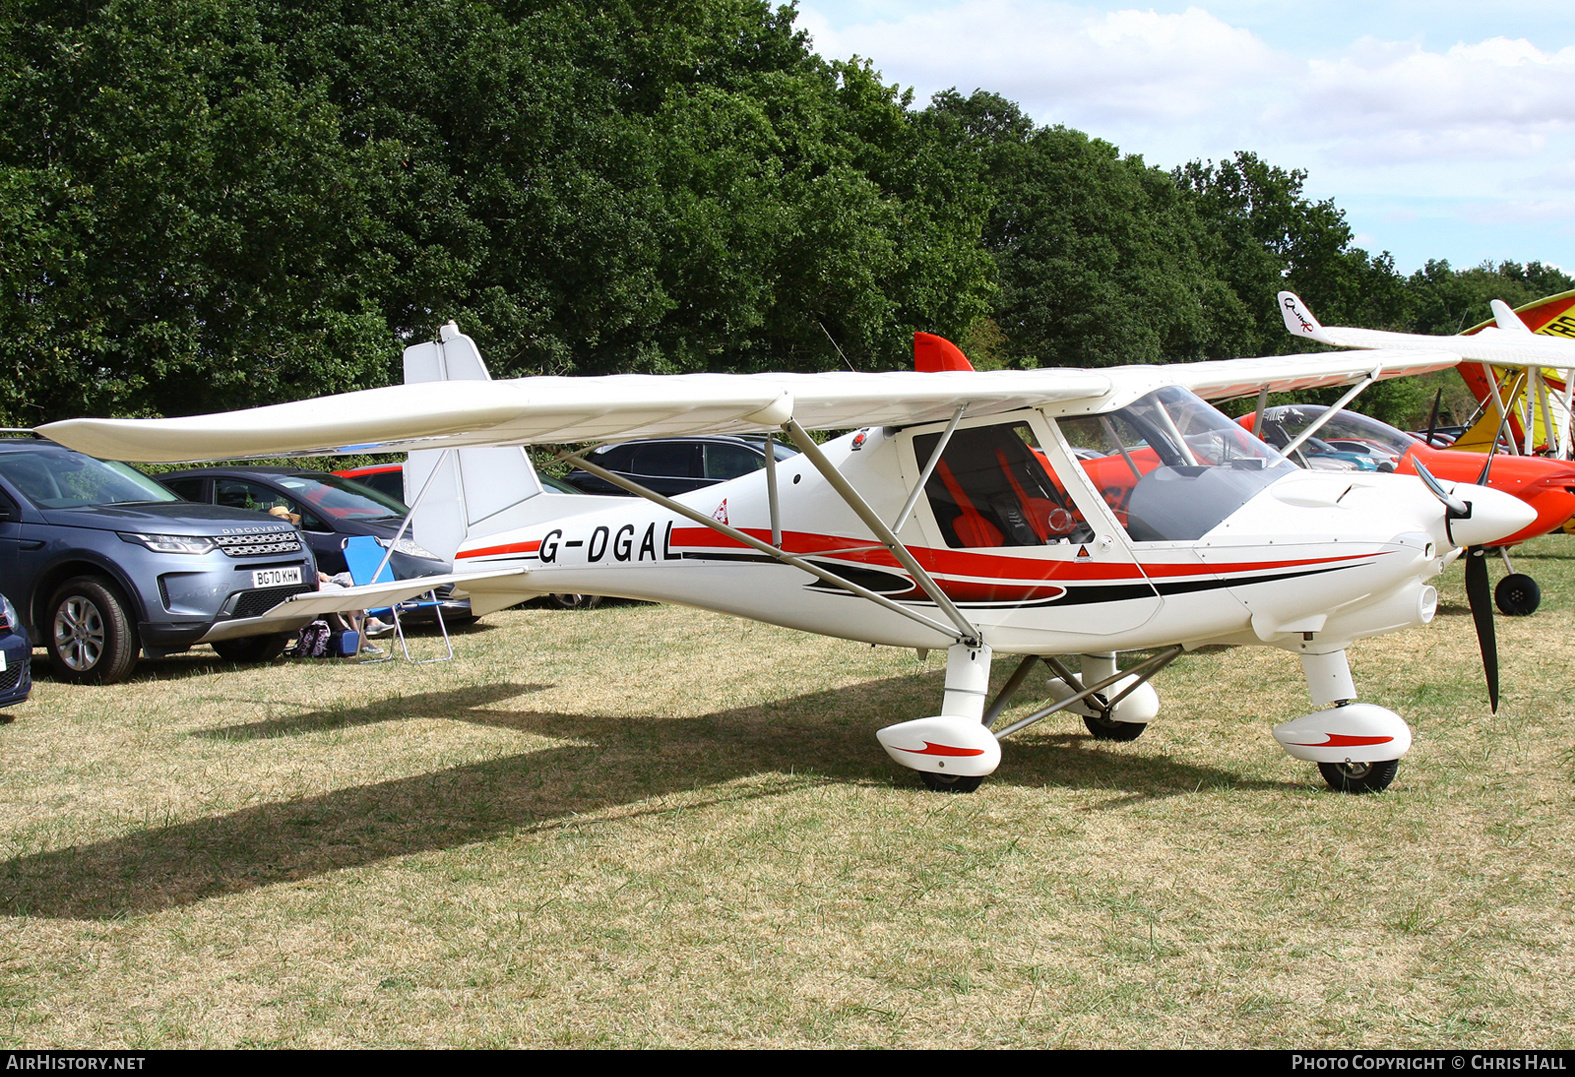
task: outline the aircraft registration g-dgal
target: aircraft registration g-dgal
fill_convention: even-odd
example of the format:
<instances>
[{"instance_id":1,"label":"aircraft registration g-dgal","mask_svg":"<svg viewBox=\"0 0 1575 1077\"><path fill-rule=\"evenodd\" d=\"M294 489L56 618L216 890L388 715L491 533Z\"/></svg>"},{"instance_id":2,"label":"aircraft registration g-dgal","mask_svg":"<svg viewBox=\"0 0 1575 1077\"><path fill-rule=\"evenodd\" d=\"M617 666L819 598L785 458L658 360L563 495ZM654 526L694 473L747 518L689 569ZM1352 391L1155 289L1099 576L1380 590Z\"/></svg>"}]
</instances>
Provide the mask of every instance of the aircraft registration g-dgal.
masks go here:
<instances>
[{"instance_id":1,"label":"aircraft registration g-dgal","mask_svg":"<svg viewBox=\"0 0 1575 1077\"><path fill-rule=\"evenodd\" d=\"M39 428L52 440L97 456L147 462L406 450L416 540L466 568L504 573L461 583L478 614L546 593L590 593L686 604L825 635L919 650L948 649L940 712L878 730L888 755L939 791L970 791L999 765L1001 739L1060 710L1079 715L1096 738L1132 741L1159 712L1150 678L1183 653L1207 645L1268 645L1299 657L1316 711L1272 730L1289 755L1316 763L1331 788L1357 792L1386 788L1411 742L1409 726L1388 708L1358 700L1345 652L1357 640L1430 622L1438 599L1432 582L1462 551L1525 528L1533 514L1519 499L1483 487L1396 474L1304 472L1206 401L1341 384L1451 367L1459 353L1337 353L1123 368L978 372L943 338L915 334L916 372L560 377L490 381L475 344L449 323L438 340L405 351L406 384L217 415L151 420L74 419ZM801 454L730 481L667 499L566 450L562 457L646 499L563 495L543 490L522 447L703 433L761 433L788 438ZM1050 668L1047 705L1008 725L996 720L1041 660ZM1023 656L993 702L987 698L994 656ZM1496 703L1496 667L1490 635L1482 644ZM810 433L853 430L821 445ZM1123 670L1118 652L1139 652Z\"/></svg>"}]
</instances>

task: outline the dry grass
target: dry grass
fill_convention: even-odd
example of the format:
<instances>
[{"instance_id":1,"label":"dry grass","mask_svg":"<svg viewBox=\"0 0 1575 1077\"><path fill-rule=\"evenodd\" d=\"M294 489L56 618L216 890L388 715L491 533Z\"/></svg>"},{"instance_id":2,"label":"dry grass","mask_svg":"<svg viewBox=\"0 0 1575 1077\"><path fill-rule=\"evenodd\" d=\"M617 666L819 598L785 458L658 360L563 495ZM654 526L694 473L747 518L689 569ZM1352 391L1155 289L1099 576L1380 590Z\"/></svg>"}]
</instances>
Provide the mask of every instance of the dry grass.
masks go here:
<instances>
[{"instance_id":1,"label":"dry grass","mask_svg":"<svg viewBox=\"0 0 1575 1077\"><path fill-rule=\"evenodd\" d=\"M1549 539L1520 560L1545 584L1543 611L1500 624L1506 697L1496 720L1488 715L1457 569L1446 579L1445 610L1432 628L1359 645L1353 659L1363 696L1405 713L1418 739L1388 795L1360 798L1326 793L1313 768L1284 757L1266 729L1310 709L1294 657L1255 649L1188 656L1159 680L1165 715L1135 744L1098 745L1068 720L1051 720L1008 742L1002 769L974 796L931 795L886 761L872 730L935 709L942 659L815 638L672 607L616 606L587 613L532 609L493 616L459 640L460 660L439 666L292 664L236 669L203 652L148 664L132 684L93 691L44 681L0 734L0 1046L1380 1046L1571 1046L1575 1027L1571 699L1575 580L1565 539Z\"/></svg>"}]
</instances>

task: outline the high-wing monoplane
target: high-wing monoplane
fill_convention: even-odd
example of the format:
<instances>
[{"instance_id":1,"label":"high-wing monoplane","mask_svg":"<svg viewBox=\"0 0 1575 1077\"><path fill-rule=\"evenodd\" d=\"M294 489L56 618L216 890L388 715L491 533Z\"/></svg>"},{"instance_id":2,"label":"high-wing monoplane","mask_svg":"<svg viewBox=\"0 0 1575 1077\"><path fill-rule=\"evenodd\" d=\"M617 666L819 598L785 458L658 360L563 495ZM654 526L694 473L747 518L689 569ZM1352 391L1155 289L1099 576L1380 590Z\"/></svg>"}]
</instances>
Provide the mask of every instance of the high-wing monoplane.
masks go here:
<instances>
[{"instance_id":1,"label":"high-wing monoplane","mask_svg":"<svg viewBox=\"0 0 1575 1077\"><path fill-rule=\"evenodd\" d=\"M1554 367L1501 368L1485 365L1463 364L1458 371L1479 402L1478 415L1457 441L1456 448L1487 452L1502 436L1513 451L1570 459L1572 455L1571 403L1574 390L1569 369ZM1565 350L1575 355L1575 291L1566 291L1510 310L1505 303L1494 301L1493 318L1463 331L1465 337L1493 328L1563 340L1571 346Z\"/></svg>"},{"instance_id":2,"label":"high-wing monoplane","mask_svg":"<svg viewBox=\"0 0 1575 1077\"><path fill-rule=\"evenodd\" d=\"M1575 465L1568 461L1568 422L1569 386L1561 382L1562 408L1550 390L1549 377L1554 370L1575 366L1575 340L1556 336L1537 337L1503 302L1493 301L1497 326L1477 326L1466 334L1444 337L1321 325L1295 293L1281 292L1278 297L1285 325L1294 336L1343 347L1419 349L1448 348L1475 362L1461 364L1459 370L1485 399L1484 416L1474 429L1487 431L1476 439L1488 457L1458 449L1438 450L1366 417L1324 408L1295 422L1297 438L1318 434L1327 439L1331 429L1344 431L1350 438L1333 438L1337 448L1346 440L1392 453L1398 470L1415 472L1413 461L1421 461L1434 476L1484 484L1522 498L1536 513L1536 519L1527 527L1490 545L1502 558L1508 574L1498 584L1496 598L1501 611L1518 615L1535 611L1541 592L1530 576L1515 572L1506 549L1530 537L1565 528L1575 510ZM1549 456L1534 453L1532 434L1553 431L1555 446L1546 446ZM1497 453L1501 442L1510 445L1507 455ZM1527 411L1517 412L1516 404L1528 401ZM1500 374L1498 367L1509 368L1511 377Z\"/></svg>"},{"instance_id":3,"label":"high-wing monoplane","mask_svg":"<svg viewBox=\"0 0 1575 1077\"><path fill-rule=\"evenodd\" d=\"M1211 644L1275 646L1299 657L1316 711L1274 727L1274 736L1291 756L1317 763L1331 787L1357 792L1387 787L1412 740L1408 725L1390 709L1358 700L1345 651L1356 640L1429 622L1438 602L1432 580L1466 547L1491 542L1527 526L1533 514L1520 500L1480 486L1391 474L1321 474L1301 471L1205 400L1364 381L1451 366L1454 354L1342 353L1112 369L975 372L949 342L918 334L915 372L490 379L473 342L449 324L438 341L407 349L405 385L218 415L156 420L69 420L40 428L47 437L94 454L146 462L409 450L416 540L467 568L523 571L465 586L477 614L546 592L596 593L692 605L826 635L948 654L940 711L878 730L887 754L938 790L969 791L998 766L1001 739L1054 713L1072 710L1099 739L1131 741L1159 712L1151 677L1183 653ZM801 454L716 486L668 498L600 469L580 450L560 455L644 499L558 495L542 489L521 447L711 432L786 436ZM999 728L997 718L1041 660L1050 668L1047 705ZM1023 657L993 701L988 698L992 660L1006 653ZM1495 704L1497 673L1489 635L1483 645ZM822 444L812 431L851 431ZM1117 653L1138 652L1122 669Z\"/></svg>"}]
</instances>

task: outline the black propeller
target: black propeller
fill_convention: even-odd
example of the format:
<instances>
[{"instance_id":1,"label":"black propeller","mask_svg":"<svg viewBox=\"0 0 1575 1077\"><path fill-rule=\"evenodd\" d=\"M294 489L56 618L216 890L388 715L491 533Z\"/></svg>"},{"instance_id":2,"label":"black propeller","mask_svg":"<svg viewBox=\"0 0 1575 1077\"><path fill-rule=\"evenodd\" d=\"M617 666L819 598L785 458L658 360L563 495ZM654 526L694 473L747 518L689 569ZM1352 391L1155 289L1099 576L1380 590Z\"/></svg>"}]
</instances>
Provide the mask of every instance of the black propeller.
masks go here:
<instances>
[{"instance_id":1,"label":"black propeller","mask_svg":"<svg viewBox=\"0 0 1575 1077\"><path fill-rule=\"evenodd\" d=\"M1434 443L1441 400L1442 388L1440 387L1437 392L1429 421L1426 442L1429 447L1436 447Z\"/></svg>"},{"instance_id":2,"label":"black propeller","mask_svg":"<svg viewBox=\"0 0 1575 1077\"><path fill-rule=\"evenodd\" d=\"M1470 547L1465 554L1465 578L1467 595L1478 639L1489 693L1491 710L1496 713L1499 694L1499 675L1492 601L1485 547Z\"/></svg>"},{"instance_id":3,"label":"black propeller","mask_svg":"<svg viewBox=\"0 0 1575 1077\"><path fill-rule=\"evenodd\" d=\"M1465 578L1467 595L1479 644L1492 710L1495 715L1499 696L1499 675L1491 589L1485 547L1472 545L1465 552ZM1446 492L1420 460L1415 460L1414 465L1423 482L1446 508L1446 533L1452 519L1470 519L1471 505ZM1491 465L1491 451L1482 475L1484 480Z\"/></svg>"}]
</instances>

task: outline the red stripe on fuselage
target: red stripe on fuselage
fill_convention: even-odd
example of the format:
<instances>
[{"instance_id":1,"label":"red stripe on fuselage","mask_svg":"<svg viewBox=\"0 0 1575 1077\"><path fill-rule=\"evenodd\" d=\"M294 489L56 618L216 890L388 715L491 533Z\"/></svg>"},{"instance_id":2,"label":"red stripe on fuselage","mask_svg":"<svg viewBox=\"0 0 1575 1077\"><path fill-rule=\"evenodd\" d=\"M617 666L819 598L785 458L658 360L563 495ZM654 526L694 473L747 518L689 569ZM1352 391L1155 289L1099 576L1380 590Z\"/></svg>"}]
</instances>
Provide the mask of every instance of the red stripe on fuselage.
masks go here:
<instances>
[{"instance_id":1,"label":"red stripe on fuselage","mask_svg":"<svg viewBox=\"0 0 1575 1077\"><path fill-rule=\"evenodd\" d=\"M1210 577L1356 561L1371 558L1376 554L1357 554L1278 561L1260 561L1202 565L1159 563L1139 565L1127 562L1080 562L981 554L924 547L908 547L911 554L928 571L952 577L965 576L996 580L1008 575L1024 580L1085 581L1140 580L1202 575ZM782 532L782 549L801 556L811 555L890 568L901 568L895 557L884 547L871 548L871 540L786 531ZM705 527L674 527L671 544L699 551L749 549L745 544ZM770 542L770 531L761 529L740 529L751 536Z\"/></svg>"},{"instance_id":2,"label":"red stripe on fuselage","mask_svg":"<svg viewBox=\"0 0 1575 1077\"><path fill-rule=\"evenodd\" d=\"M527 542L511 543L468 550L461 550L456 555L456 560L472 558L508 555L513 554L529 554L538 552L540 545L540 540L532 540Z\"/></svg>"}]
</instances>

